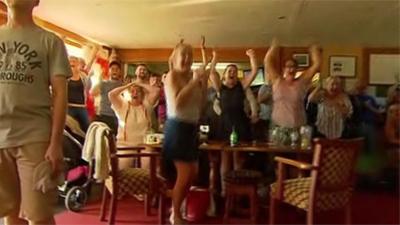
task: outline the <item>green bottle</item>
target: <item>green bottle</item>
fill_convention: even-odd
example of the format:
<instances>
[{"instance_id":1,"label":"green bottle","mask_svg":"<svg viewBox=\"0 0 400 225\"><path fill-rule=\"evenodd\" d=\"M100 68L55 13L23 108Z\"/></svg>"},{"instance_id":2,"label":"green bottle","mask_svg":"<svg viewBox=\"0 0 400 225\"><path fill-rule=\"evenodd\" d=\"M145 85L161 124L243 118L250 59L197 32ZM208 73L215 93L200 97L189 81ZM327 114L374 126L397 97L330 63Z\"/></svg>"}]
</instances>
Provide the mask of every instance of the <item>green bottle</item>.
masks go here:
<instances>
[{"instance_id":1,"label":"green bottle","mask_svg":"<svg viewBox=\"0 0 400 225\"><path fill-rule=\"evenodd\" d=\"M232 129L232 133L230 135L230 146L232 146L232 147L237 145L238 143L238 136L237 131L236 133L234 126Z\"/></svg>"}]
</instances>

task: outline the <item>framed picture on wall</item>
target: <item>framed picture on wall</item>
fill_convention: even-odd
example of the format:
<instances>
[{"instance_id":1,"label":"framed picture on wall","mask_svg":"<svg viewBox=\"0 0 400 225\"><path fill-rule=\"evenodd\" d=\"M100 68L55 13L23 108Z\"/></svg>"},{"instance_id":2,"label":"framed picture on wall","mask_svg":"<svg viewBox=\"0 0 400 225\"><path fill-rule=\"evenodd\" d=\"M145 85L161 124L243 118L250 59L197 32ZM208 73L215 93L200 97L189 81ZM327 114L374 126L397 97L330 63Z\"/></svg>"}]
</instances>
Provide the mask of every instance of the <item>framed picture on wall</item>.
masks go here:
<instances>
[{"instance_id":1,"label":"framed picture on wall","mask_svg":"<svg viewBox=\"0 0 400 225\"><path fill-rule=\"evenodd\" d=\"M303 54L293 54L293 59L295 59L297 63L297 66L300 67L308 67L309 65L309 54L305 54L307 53Z\"/></svg>"},{"instance_id":2,"label":"framed picture on wall","mask_svg":"<svg viewBox=\"0 0 400 225\"><path fill-rule=\"evenodd\" d=\"M329 61L329 68L330 74L331 76L350 77L355 77L356 71L356 56L330 56Z\"/></svg>"}]
</instances>

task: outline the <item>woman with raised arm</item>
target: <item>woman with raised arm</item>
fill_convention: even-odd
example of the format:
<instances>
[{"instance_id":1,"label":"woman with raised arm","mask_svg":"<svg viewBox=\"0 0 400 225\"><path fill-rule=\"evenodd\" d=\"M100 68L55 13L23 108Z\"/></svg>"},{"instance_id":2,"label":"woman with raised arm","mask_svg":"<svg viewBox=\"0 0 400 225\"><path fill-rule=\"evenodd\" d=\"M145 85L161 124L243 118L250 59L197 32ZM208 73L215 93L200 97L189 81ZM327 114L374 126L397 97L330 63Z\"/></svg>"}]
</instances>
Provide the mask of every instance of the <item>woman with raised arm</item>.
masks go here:
<instances>
[{"instance_id":1,"label":"woman with raised arm","mask_svg":"<svg viewBox=\"0 0 400 225\"><path fill-rule=\"evenodd\" d=\"M222 82L216 70L217 57L217 53L213 50L213 57L211 62L210 75L213 87L220 96L221 118L221 135L223 140L229 140L229 136L234 128L237 133L240 141L250 141L252 137L251 132L250 120L245 111L244 103L249 95L245 93L252 90L248 88L255 78L257 71L257 67L256 56L254 50L250 49L245 52L250 57L251 70L251 74L245 77L241 80L238 79L238 69L236 65L232 64L227 66L224 72ZM221 152L221 165L220 169L221 179L221 185L223 182L223 178L224 174L232 169L232 163L235 170L236 169L240 169L246 157L243 157L243 154L227 152ZM222 196L224 196L225 188L223 184L222 187ZM257 112L252 112L252 115L257 115ZM251 102L251 98L247 100ZM251 110L255 110L253 106Z\"/></svg>"},{"instance_id":2,"label":"woman with raised arm","mask_svg":"<svg viewBox=\"0 0 400 225\"><path fill-rule=\"evenodd\" d=\"M306 124L306 117L304 105L304 101L308 87L310 86L313 76L319 71L321 63L321 55L319 49L316 45L311 46L309 50L311 57L312 65L302 73L298 78L296 78L297 66L297 62L293 59L286 60L283 70L283 75L280 74L274 63L278 53L279 47L276 40L274 40L271 45L264 59L265 75L265 80L270 80L272 83L272 95L273 99L272 118L273 125L288 128L297 128Z\"/></svg>"},{"instance_id":3,"label":"woman with raised arm","mask_svg":"<svg viewBox=\"0 0 400 225\"><path fill-rule=\"evenodd\" d=\"M309 96L308 99L309 102L317 103L318 107L316 124L316 136L324 137L330 139L342 138L345 130L346 121L351 115L353 110L351 102L347 94L343 91L342 83L339 77L333 77L331 76L326 79L325 84L325 88L318 87L313 90Z\"/></svg>"},{"instance_id":4,"label":"woman with raised arm","mask_svg":"<svg viewBox=\"0 0 400 225\"><path fill-rule=\"evenodd\" d=\"M79 122L82 130L86 132L90 124L88 112L86 106L86 93L88 89L88 81L89 77L80 70L79 60L80 59L74 56L69 56L69 60L72 72L72 77L68 79L67 87L68 89L68 114L72 117Z\"/></svg>"},{"instance_id":5,"label":"woman with raised arm","mask_svg":"<svg viewBox=\"0 0 400 225\"><path fill-rule=\"evenodd\" d=\"M115 88L107 93L111 106L119 120L118 124L117 141L117 146L134 146L143 143L146 133L150 131L153 123L151 116L154 107L152 107L157 100L159 95L159 88L151 86L147 84L133 82L124 86ZM133 160L131 159L120 159L119 166L121 168L126 168L132 166ZM143 168L148 168L149 163L148 159L142 158L141 160ZM126 99L123 95L124 91L128 91L130 99ZM148 94L148 98L145 99L145 89Z\"/></svg>"},{"instance_id":6,"label":"woman with raised arm","mask_svg":"<svg viewBox=\"0 0 400 225\"><path fill-rule=\"evenodd\" d=\"M168 173L174 172L170 170L176 169L177 175L172 195L173 207L173 211L170 217L171 224L185 224L180 211L182 203L187 194L192 183L196 177L198 172L198 142L197 138L198 130L198 122L202 108L206 98L205 94L206 92L208 77L204 65L197 70L192 72L191 68L193 61L192 48L189 44L179 43L175 48L172 53L169 60L170 69L165 78L165 94L167 105L167 120L164 129L165 138L163 144L163 159Z\"/></svg>"},{"instance_id":7,"label":"woman with raised arm","mask_svg":"<svg viewBox=\"0 0 400 225\"><path fill-rule=\"evenodd\" d=\"M228 141L228 139L233 127L238 134L240 140L251 140L250 121L244 110L244 101L246 98L246 91L254 80L257 73L257 65L256 56L254 50L250 49L245 52L250 57L251 70L251 74L245 77L240 81L238 77L238 70L237 65L231 64L226 67L224 72L222 82L221 80L217 71L216 72L217 55L216 51L213 51L213 57L211 62L210 75L213 87L220 96L221 112L224 139Z\"/></svg>"}]
</instances>

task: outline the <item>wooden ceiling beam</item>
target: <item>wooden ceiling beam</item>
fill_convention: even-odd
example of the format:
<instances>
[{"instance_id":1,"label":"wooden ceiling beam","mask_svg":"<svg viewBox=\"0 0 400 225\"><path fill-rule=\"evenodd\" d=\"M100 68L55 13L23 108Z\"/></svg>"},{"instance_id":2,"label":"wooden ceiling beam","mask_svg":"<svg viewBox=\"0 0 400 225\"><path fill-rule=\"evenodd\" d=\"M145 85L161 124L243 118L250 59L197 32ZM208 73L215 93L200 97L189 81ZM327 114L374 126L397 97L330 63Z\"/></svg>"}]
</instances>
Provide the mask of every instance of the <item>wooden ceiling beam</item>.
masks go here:
<instances>
[{"instance_id":1,"label":"wooden ceiling beam","mask_svg":"<svg viewBox=\"0 0 400 225\"><path fill-rule=\"evenodd\" d=\"M92 43L92 42L76 33L69 31L54 24L34 16L34 20L37 25L43 28L56 33L63 38L64 38L67 43L77 46L81 46L83 45Z\"/></svg>"},{"instance_id":2,"label":"wooden ceiling beam","mask_svg":"<svg viewBox=\"0 0 400 225\"><path fill-rule=\"evenodd\" d=\"M4 2L0 1L0 14L5 14L6 16L7 12L7 7Z\"/></svg>"},{"instance_id":3,"label":"wooden ceiling beam","mask_svg":"<svg viewBox=\"0 0 400 225\"><path fill-rule=\"evenodd\" d=\"M83 45L93 43L93 42L85 38L80 35L73 32L69 31L54 24L34 16L34 20L37 25L52 32L56 33L65 40L66 43L79 47ZM0 24L6 23L7 19L7 7L4 2L0 1Z\"/></svg>"},{"instance_id":4,"label":"wooden ceiling beam","mask_svg":"<svg viewBox=\"0 0 400 225\"><path fill-rule=\"evenodd\" d=\"M157 49L117 49L117 53L121 61L129 63L142 62L164 62L168 61L168 59L173 49L163 48ZM248 61L249 59L245 53L248 48L217 48L218 56L218 60L220 61L239 62ZM252 48L255 50L259 64L262 66L263 59L268 48ZM193 53L193 57L194 61L201 61L201 52L199 48L195 48ZM212 53L212 49L207 49L207 56L211 59Z\"/></svg>"},{"instance_id":5,"label":"wooden ceiling beam","mask_svg":"<svg viewBox=\"0 0 400 225\"><path fill-rule=\"evenodd\" d=\"M4 2L0 1L0 25L5 24L7 21L7 7Z\"/></svg>"}]
</instances>

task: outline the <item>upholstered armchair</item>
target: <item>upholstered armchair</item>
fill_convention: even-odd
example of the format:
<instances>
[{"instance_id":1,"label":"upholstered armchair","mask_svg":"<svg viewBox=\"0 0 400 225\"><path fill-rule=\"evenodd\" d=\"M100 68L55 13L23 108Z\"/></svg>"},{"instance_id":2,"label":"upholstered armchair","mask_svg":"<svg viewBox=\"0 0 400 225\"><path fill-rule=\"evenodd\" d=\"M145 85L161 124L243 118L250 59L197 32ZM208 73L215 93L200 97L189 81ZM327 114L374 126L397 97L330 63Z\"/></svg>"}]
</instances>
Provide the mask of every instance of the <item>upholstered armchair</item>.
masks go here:
<instances>
[{"instance_id":1,"label":"upholstered armchair","mask_svg":"<svg viewBox=\"0 0 400 225\"><path fill-rule=\"evenodd\" d=\"M345 220L347 224L351 224L351 198L353 190L354 176L354 170L357 157L363 143L362 139L333 140L321 139L316 139L314 142L314 152L312 164L275 156L278 168L277 181L271 185L270 200L270 207L269 220L270 224L275 224L275 216L277 203L282 202L286 203L306 211L307 215L307 224L314 224L315 214L322 211L341 209L345 209ZM308 177L302 177L291 179L285 179L286 166L296 167L305 174L307 170L312 174Z\"/></svg>"}]
</instances>

